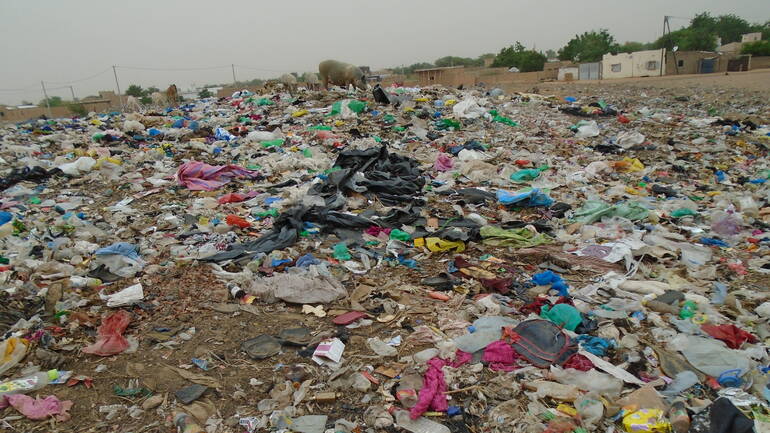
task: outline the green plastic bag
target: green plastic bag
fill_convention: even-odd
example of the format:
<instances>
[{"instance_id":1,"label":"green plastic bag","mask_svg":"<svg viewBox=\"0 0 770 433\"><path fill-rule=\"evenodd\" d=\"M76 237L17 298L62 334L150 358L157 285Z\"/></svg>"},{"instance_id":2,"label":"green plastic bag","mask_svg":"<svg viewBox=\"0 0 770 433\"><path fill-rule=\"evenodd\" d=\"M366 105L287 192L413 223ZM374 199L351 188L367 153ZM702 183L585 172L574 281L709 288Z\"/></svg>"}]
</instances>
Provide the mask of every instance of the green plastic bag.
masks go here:
<instances>
[{"instance_id":1,"label":"green plastic bag","mask_svg":"<svg viewBox=\"0 0 770 433\"><path fill-rule=\"evenodd\" d=\"M495 246L507 246L517 248L522 248L540 245L549 242L548 238L542 234L535 233L525 228L512 229L508 230L493 226L483 226L480 230L480 234L483 239L481 244Z\"/></svg>"},{"instance_id":2,"label":"green plastic bag","mask_svg":"<svg viewBox=\"0 0 770 433\"><path fill-rule=\"evenodd\" d=\"M273 140L270 140L261 142L261 146L264 148L275 147L279 147L283 145L284 141L283 139L277 139Z\"/></svg>"},{"instance_id":3,"label":"green plastic bag","mask_svg":"<svg viewBox=\"0 0 770 433\"><path fill-rule=\"evenodd\" d=\"M393 229L390 234L389 238L392 239L400 240L405 242L410 240L411 236L407 233L398 229Z\"/></svg>"},{"instance_id":4,"label":"green plastic bag","mask_svg":"<svg viewBox=\"0 0 770 433\"><path fill-rule=\"evenodd\" d=\"M358 100L351 100L348 104L348 108L352 111L356 113L361 113L366 107L366 103Z\"/></svg>"},{"instance_id":5,"label":"green plastic bag","mask_svg":"<svg viewBox=\"0 0 770 433\"><path fill-rule=\"evenodd\" d=\"M602 201L594 200L590 200L585 202L583 206L574 213L574 220L580 222L590 224L600 220L604 217L609 217L618 216L626 218L630 220L640 220L646 218L649 212L640 202L627 202L612 206Z\"/></svg>"},{"instance_id":6,"label":"green plastic bag","mask_svg":"<svg viewBox=\"0 0 770 433\"><path fill-rule=\"evenodd\" d=\"M494 115L492 121L495 122L506 124L506 125L516 127L514 126L519 126L518 123L507 117L499 115Z\"/></svg>"},{"instance_id":7,"label":"green plastic bag","mask_svg":"<svg viewBox=\"0 0 770 433\"><path fill-rule=\"evenodd\" d=\"M269 99L265 98L261 98L257 101L256 105L258 106L275 105L275 102L274 102Z\"/></svg>"},{"instance_id":8,"label":"green plastic bag","mask_svg":"<svg viewBox=\"0 0 770 433\"><path fill-rule=\"evenodd\" d=\"M334 245L333 250L333 257L338 260L350 260L352 257L345 243L339 243Z\"/></svg>"},{"instance_id":9,"label":"green plastic bag","mask_svg":"<svg viewBox=\"0 0 770 433\"><path fill-rule=\"evenodd\" d=\"M687 216L692 216L697 215L697 212L687 208L681 208L675 210L671 212L671 216L674 218L681 218Z\"/></svg>"},{"instance_id":10,"label":"green plastic bag","mask_svg":"<svg viewBox=\"0 0 770 433\"><path fill-rule=\"evenodd\" d=\"M438 122L438 129L448 129L452 128L456 130L460 130L462 126L460 122L452 119L445 118Z\"/></svg>"},{"instance_id":11,"label":"green plastic bag","mask_svg":"<svg viewBox=\"0 0 770 433\"><path fill-rule=\"evenodd\" d=\"M551 307L547 305L542 306L540 314L541 317L548 320L561 327L570 331L574 331L582 322L582 317L579 311L573 306L566 304L558 304Z\"/></svg>"},{"instance_id":12,"label":"green plastic bag","mask_svg":"<svg viewBox=\"0 0 770 433\"><path fill-rule=\"evenodd\" d=\"M332 127L327 125L315 125L317 126L313 126L306 128L309 130L322 130L331 131L332 129Z\"/></svg>"},{"instance_id":13,"label":"green plastic bag","mask_svg":"<svg viewBox=\"0 0 770 433\"><path fill-rule=\"evenodd\" d=\"M520 170L515 173L511 174L510 178L512 182L519 183L523 183L528 182L534 180L539 177L540 173L540 169L523 169L525 170Z\"/></svg>"}]
</instances>

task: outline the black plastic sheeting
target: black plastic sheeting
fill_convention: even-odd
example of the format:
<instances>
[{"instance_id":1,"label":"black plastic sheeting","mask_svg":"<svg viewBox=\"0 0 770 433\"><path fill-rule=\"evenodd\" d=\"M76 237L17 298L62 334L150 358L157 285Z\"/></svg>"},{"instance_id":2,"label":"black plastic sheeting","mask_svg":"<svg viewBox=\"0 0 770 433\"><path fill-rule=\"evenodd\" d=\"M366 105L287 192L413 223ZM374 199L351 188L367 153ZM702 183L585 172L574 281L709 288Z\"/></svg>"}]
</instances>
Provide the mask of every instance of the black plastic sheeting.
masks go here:
<instances>
[{"instance_id":1,"label":"black plastic sheeting","mask_svg":"<svg viewBox=\"0 0 770 433\"><path fill-rule=\"evenodd\" d=\"M0 190L4 190L24 181L41 182L54 175L62 174L61 169L55 168L49 171L39 166L35 166L33 167L15 168L6 176L0 179Z\"/></svg>"},{"instance_id":2,"label":"black plastic sheeting","mask_svg":"<svg viewBox=\"0 0 770 433\"><path fill-rule=\"evenodd\" d=\"M325 181L315 185L308 191L308 195L324 198L326 206L297 206L284 212L275 219L272 231L253 241L232 245L229 250L207 257L204 261L220 262L235 259L246 261L261 253L267 254L274 250L286 248L296 243L306 221L320 226L322 232L332 232L336 229L356 229L361 230L374 225L400 226L408 221L413 222L419 218L419 211L411 206L424 204L422 197L422 188L425 182L416 160L388 152L386 145L362 150L341 151L334 165L340 169L331 173ZM337 211L345 204L343 195L353 192L374 196L388 206L410 204L406 210L394 211L383 217L353 215Z\"/></svg>"}]
</instances>

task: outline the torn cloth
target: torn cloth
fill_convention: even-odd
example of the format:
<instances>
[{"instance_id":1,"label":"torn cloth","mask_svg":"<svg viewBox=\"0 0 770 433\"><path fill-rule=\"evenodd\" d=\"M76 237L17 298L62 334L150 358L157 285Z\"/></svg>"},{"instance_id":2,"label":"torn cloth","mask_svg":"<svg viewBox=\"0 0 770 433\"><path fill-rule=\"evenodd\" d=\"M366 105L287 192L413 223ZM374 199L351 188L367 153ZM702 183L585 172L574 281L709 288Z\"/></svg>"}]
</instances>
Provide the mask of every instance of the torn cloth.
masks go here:
<instances>
[{"instance_id":1,"label":"torn cloth","mask_svg":"<svg viewBox=\"0 0 770 433\"><path fill-rule=\"evenodd\" d=\"M215 190L230 182L231 178L248 178L253 179L259 176L259 172L246 169L237 165L232 164L220 166L214 166L197 161L188 161L180 166L175 175L175 180L181 185L185 186L191 190L198 191L202 190L209 191Z\"/></svg>"},{"instance_id":2,"label":"torn cloth","mask_svg":"<svg viewBox=\"0 0 770 433\"><path fill-rule=\"evenodd\" d=\"M22 394L13 394L4 396L0 400L0 410L10 406L31 420L43 420L51 416L56 416L57 421L66 421L70 419L70 415L68 412L74 403L69 400L60 400L55 396L51 395L43 398L35 398Z\"/></svg>"},{"instance_id":3,"label":"torn cloth","mask_svg":"<svg viewBox=\"0 0 770 433\"><path fill-rule=\"evenodd\" d=\"M447 389L442 368L447 365L456 368L470 361L472 357L471 354L458 350L455 357L455 361L449 361L436 357L428 361L428 369L425 374L422 388L419 392L417 404L410 411L410 415L411 419L416 419L429 409L436 411L443 412L447 410L448 406L445 393Z\"/></svg>"},{"instance_id":4,"label":"torn cloth","mask_svg":"<svg viewBox=\"0 0 770 433\"><path fill-rule=\"evenodd\" d=\"M739 349L744 342L754 343L758 342L757 338L753 335L739 328L732 324L713 325L709 324L701 325L701 329L706 333L714 338L722 341L726 343L726 345L732 349Z\"/></svg>"},{"instance_id":5,"label":"torn cloth","mask_svg":"<svg viewBox=\"0 0 770 433\"><path fill-rule=\"evenodd\" d=\"M502 340L498 340L487 345L484 351L482 359L485 362L489 363L489 368L494 371L513 371L517 366L516 359L519 357L510 344Z\"/></svg>"}]
</instances>

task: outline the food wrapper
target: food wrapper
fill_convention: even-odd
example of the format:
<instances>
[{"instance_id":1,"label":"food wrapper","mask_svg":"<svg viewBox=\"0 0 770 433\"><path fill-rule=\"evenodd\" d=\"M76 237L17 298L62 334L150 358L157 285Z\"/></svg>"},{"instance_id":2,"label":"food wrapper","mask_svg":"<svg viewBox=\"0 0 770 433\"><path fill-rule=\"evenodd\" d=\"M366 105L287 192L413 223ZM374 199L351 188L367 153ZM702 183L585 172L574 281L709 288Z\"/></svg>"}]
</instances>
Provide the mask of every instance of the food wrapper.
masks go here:
<instances>
[{"instance_id":1,"label":"food wrapper","mask_svg":"<svg viewBox=\"0 0 770 433\"><path fill-rule=\"evenodd\" d=\"M640 409L624 416L622 424L627 432L634 433L666 433L671 431L671 425L666 419L663 411L659 409Z\"/></svg>"}]
</instances>

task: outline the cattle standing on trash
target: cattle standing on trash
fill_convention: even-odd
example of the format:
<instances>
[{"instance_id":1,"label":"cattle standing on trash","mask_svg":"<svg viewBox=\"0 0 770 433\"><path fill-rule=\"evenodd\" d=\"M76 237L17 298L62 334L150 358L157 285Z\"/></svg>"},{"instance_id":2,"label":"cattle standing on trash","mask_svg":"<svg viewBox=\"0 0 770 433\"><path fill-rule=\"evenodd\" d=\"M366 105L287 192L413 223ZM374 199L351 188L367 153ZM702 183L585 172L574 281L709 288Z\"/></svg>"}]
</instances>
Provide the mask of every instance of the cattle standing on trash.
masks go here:
<instances>
[{"instance_id":1,"label":"cattle standing on trash","mask_svg":"<svg viewBox=\"0 0 770 433\"><path fill-rule=\"evenodd\" d=\"M171 84L166 91L166 97L167 103L171 106L176 106L176 105L178 101L178 92L177 88L175 84Z\"/></svg>"},{"instance_id":2,"label":"cattle standing on trash","mask_svg":"<svg viewBox=\"0 0 770 433\"><path fill-rule=\"evenodd\" d=\"M320 79L323 83L324 89L328 89L329 83L340 86L347 87L351 84L362 90L366 90L366 82L364 74L360 68L354 65L333 60L325 60L319 64L319 73Z\"/></svg>"}]
</instances>

